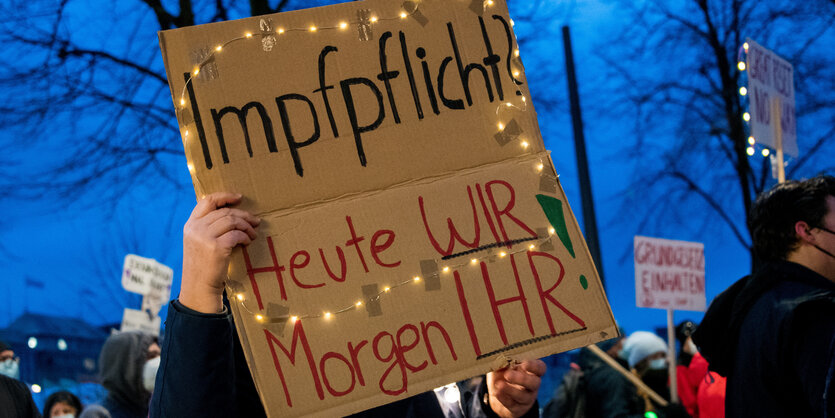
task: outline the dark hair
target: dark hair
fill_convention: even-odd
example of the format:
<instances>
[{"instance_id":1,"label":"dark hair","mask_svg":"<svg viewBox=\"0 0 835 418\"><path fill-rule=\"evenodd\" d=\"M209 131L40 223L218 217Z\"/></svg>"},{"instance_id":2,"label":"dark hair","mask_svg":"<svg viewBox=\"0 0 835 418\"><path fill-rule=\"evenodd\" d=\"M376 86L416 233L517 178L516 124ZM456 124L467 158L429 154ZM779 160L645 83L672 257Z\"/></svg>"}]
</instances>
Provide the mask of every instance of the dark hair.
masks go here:
<instances>
[{"instance_id":1,"label":"dark hair","mask_svg":"<svg viewBox=\"0 0 835 418\"><path fill-rule=\"evenodd\" d=\"M765 261L785 260L798 246L799 242L794 229L797 221L804 221L812 227L821 226L823 218L827 213L826 196L835 196L835 176L820 175L811 179L800 181L789 181L775 186L758 197L752 206L749 227L752 234L754 252L755 256Z\"/></svg>"},{"instance_id":2,"label":"dark hair","mask_svg":"<svg viewBox=\"0 0 835 418\"><path fill-rule=\"evenodd\" d=\"M63 390L52 393L47 399L44 407L43 418L50 418L50 411L55 404L62 402L75 408L77 412L76 416L80 415L82 410L82 405L78 397L69 391Z\"/></svg>"}]
</instances>

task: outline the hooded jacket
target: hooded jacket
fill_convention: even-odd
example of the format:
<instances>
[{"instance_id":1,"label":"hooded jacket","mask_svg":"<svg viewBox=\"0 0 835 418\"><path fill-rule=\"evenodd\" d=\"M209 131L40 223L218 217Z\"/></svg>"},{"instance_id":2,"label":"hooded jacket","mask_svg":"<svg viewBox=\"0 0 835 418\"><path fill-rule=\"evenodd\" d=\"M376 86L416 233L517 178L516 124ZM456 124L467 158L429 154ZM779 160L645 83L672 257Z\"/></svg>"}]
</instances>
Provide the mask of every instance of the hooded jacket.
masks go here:
<instances>
[{"instance_id":1,"label":"hooded jacket","mask_svg":"<svg viewBox=\"0 0 835 418\"><path fill-rule=\"evenodd\" d=\"M693 339L712 370L727 378L726 415L730 417L780 417L793 416L816 417L835 417L835 383L832 378L835 371L835 283L799 264L783 261L768 264L753 275L741 279L717 297L711 304L701 324L693 335Z\"/></svg>"},{"instance_id":2,"label":"hooded jacket","mask_svg":"<svg viewBox=\"0 0 835 418\"><path fill-rule=\"evenodd\" d=\"M111 418L147 418L150 395L144 388L142 382L142 375L143 367L147 359L148 348L156 341L154 336L135 331L129 331L111 335L106 341L100 354L99 361L101 384L109 392L101 405L106 411L101 411L96 405L84 410L83 417L100 416L95 414L108 413Z\"/></svg>"}]
</instances>

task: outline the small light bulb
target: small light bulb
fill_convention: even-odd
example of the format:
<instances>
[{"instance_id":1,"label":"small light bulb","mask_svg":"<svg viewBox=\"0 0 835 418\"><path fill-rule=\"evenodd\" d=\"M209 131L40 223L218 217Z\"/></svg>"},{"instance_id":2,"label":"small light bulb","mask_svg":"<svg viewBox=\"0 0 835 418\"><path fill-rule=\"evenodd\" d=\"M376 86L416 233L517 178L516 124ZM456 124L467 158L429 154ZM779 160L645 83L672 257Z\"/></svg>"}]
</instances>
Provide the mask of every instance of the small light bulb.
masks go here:
<instances>
[{"instance_id":1,"label":"small light bulb","mask_svg":"<svg viewBox=\"0 0 835 418\"><path fill-rule=\"evenodd\" d=\"M488 6L492 6L493 5L493 1L492 0L488 0L487 3Z\"/></svg>"},{"instance_id":2,"label":"small light bulb","mask_svg":"<svg viewBox=\"0 0 835 418\"><path fill-rule=\"evenodd\" d=\"M514 53L515 57L519 57L520 56L520 52L519 49L515 49L517 50L514 50Z\"/></svg>"},{"instance_id":3,"label":"small light bulb","mask_svg":"<svg viewBox=\"0 0 835 418\"><path fill-rule=\"evenodd\" d=\"M754 148L752 147L747 147L746 151L749 156L753 156L755 152Z\"/></svg>"},{"instance_id":4,"label":"small light bulb","mask_svg":"<svg viewBox=\"0 0 835 418\"><path fill-rule=\"evenodd\" d=\"M310 33L311 32L315 32L317 31L317 27L315 25L311 25L309 28Z\"/></svg>"},{"instance_id":5,"label":"small light bulb","mask_svg":"<svg viewBox=\"0 0 835 418\"><path fill-rule=\"evenodd\" d=\"M282 34L286 31L282 28L278 28L277 31L278 34Z\"/></svg>"},{"instance_id":6,"label":"small light bulb","mask_svg":"<svg viewBox=\"0 0 835 418\"><path fill-rule=\"evenodd\" d=\"M188 162L187 167L189 171L189 172L193 173L195 169L193 164Z\"/></svg>"},{"instance_id":7,"label":"small light bulb","mask_svg":"<svg viewBox=\"0 0 835 418\"><path fill-rule=\"evenodd\" d=\"M219 52L220 51L222 50L222 45L217 45L219 46L216 46L215 50Z\"/></svg>"},{"instance_id":8,"label":"small light bulb","mask_svg":"<svg viewBox=\"0 0 835 418\"><path fill-rule=\"evenodd\" d=\"M185 136L188 136L189 135L189 131L187 128L184 133Z\"/></svg>"},{"instance_id":9,"label":"small light bulb","mask_svg":"<svg viewBox=\"0 0 835 418\"><path fill-rule=\"evenodd\" d=\"M537 168L537 171L542 171L544 169L544 165L541 163L539 163L536 168Z\"/></svg>"},{"instance_id":10,"label":"small light bulb","mask_svg":"<svg viewBox=\"0 0 835 418\"><path fill-rule=\"evenodd\" d=\"M505 257L507 254L507 253L503 251L499 253L500 258L501 257Z\"/></svg>"},{"instance_id":11,"label":"small light bulb","mask_svg":"<svg viewBox=\"0 0 835 418\"><path fill-rule=\"evenodd\" d=\"M744 50L747 52L749 48L749 45L746 41L743 45Z\"/></svg>"},{"instance_id":12,"label":"small light bulb","mask_svg":"<svg viewBox=\"0 0 835 418\"><path fill-rule=\"evenodd\" d=\"M764 157L768 157L770 153L770 150L768 148L764 148L762 151L762 156Z\"/></svg>"},{"instance_id":13,"label":"small light bulb","mask_svg":"<svg viewBox=\"0 0 835 418\"><path fill-rule=\"evenodd\" d=\"M750 114L747 112L746 111L743 115L743 120L747 122L750 121Z\"/></svg>"},{"instance_id":14,"label":"small light bulb","mask_svg":"<svg viewBox=\"0 0 835 418\"><path fill-rule=\"evenodd\" d=\"M263 315L259 314L256 314L255 317L258 322L262 322L264 319Z\"/></svg>"},{"instance_id":15,"label":"small light bulb","mask_svg":"<svg viewBox=\"0 0 835 418\"><path fill-rule=\"evenodd\" d=\"M378 20L379 19L375 16L374 16L370 18L370 22L372 23L376 23Z\"/></svg>"},{"instance_id":16,"label":"small light bulb","mask_svg":"<svg viewBox=\"0 0 835 418\"><path fill-rule=\"evenodd\" d=\"M357 303L356 301L356 306L358 307L362 306L362 301L358 301Z\"/></svg>"},{"instance_id":17,"label":"small light bulb","mask_svg":"<svg viewBox=\"0 0 835 418\"><path fill-rule=\"evenodd\" d=\"M324 314L324 318L326 319L330 319L332 315L330 312L325 312Z\"/></svg>"},{"instance_id":18,"label":"small light bulb","mask_svg":"<svg viewBox=\"0 0 835 418\"><path fill-rule=\"evenodd\" d=\"M384 290L384 292L388 292L392 289L389 287L385 287Z\"/></svg>"},{"instance_id":19,"label":"small light bulb","mask_svg":"<svg viewBox=\"0 0 835 418\"><path fill-rule=\"evenodd\" d=\"M748 142L750 145L754 145L756 141L755 142L755 138L753 136L749 136L748 138Z\"/></svg>"},{"instance_id":20,"label":"small light bulb","mask_svg":"<svg viewBox=\"0 0 835 418\"><path fill-rule=\"evenodd\" d=\"M529 144L527 141L523 141L522 140L521 145L523 148L528 148Z\"/></svg>"},{"instance_id":21,"label":"small light bulb","mask_svg":"<svg viewBox=\"0 0 835 418\"><path fill-rule=\"evenodd\" d=\"M413 282L419 282L421 278L419 276L415 276L413 280L415 281Z\"/></svg>"},{"instance_id":22,"label":"small light bulb","mask_svg":"<svg viewBox=\"0 0 835 418\"><path fill-rule=\"evenodd\" d=\"M510 22L511 26L515 26L515 23L513 19L510 19Z\"/></svg>"},{"instance_id":23,"label":"small light bulb","mask_svg":"<svg viewBox=\"0 0 835 418\"><path fill-rule=\"evenodd\" d=\"M522 102L526 102L526 97L524 96L521 97Z\"/></svg>"},{"instance_id":24,"label":"small light bulb","mask_svg":"<svg viewBox=\"0 0 835 418\"><path fill-rule=\"evenodd\" d=\"M529 247L530 251L531 250L535 249L535 245L533 244L532 243Z\"/></svg>"},{"instance_id":25,"label":"small light bulb","mask_svg":"<svg viewBox=\"0 0 835 418\"><path fill-rule=\"evenodd\" d=\"M746 96L747 94L747 88L745 86L741 86L739 90L739 94L742 96Z\"/></svg>"},{"instance_id":26,"label":"small light bulb","mask_svg":"<svg viewBox=\"0 0 835 418\"><path fill-rule=\"evenodd\" d=\"M294 323L295 322L299 319L298 318L297 316L291 316L290 319L290 321Z\"/></svg>"},{"instance_id":27,"label":"small light bulb","mask_svg":"<svg viewBox=\"0 0 835 418\"><path fill-rule=\"evenodd\" d=\"M510 107L513 105L509 102L508 102L506 103L505 104L506 107Z\"/></svg>"},{"instance_id":28,"label":"small light bulb","mask_svg":"<svg viewBox=\"0 0 835 418\"><path fill-rule=\"evenodd\" d=\"M504 130L504 126L503 123L499 122L497 125L499 129L500 130Z\"/></svg>"},{"instance_id":29,"label":"small light bulb","mask_svg":"<svg viewBox=\"0 0 835 418\"><path fill-rule=\"evenodd\" d=\"M518 71L513 71L513 73L514 77L518 77L520 74L520 72Z\"/></svg>"},{"instance_id":30,"label":"small light bulb","mask_svg":"<svg viewBox=\"0 0 835 418\"><path fill-rule=\"evenodd\" d=\"M550 227L548 230L549 234L551 235L555 234L556 231L555 230L553 227Z\"/></svg>"},{"instance_id":31,"label":"small light bulb","mask_svg":"<svg viewBox=\"0 0 835 418\"><path fill-rule=\"evenodd\" d=\"M444 266L442 270L444 273L449 272L449 268L448 266Z\"/></svg>"},{"instance_id":32,"label":"small light bulb","mask_svg":"<svg viewBox=\"0 0 835 418\"><path fill-rule=\"evenodd\" d=\"M198 67L193 70L193 75L196 76L199 74L200 70L200 68Z\"/></svg>"},{"instance_id":33,"label":"small light bulb","mask_svg":"<svg viewBox=\"0 0 835 418\"><path fill-rule=\"evenodd\" d=\"M244 299L244 297L242 293L238 293L236 296L237 300L239 301L243 301ZM193 169L193 166L190 165L190 171L194 170Z\"/></svg>"},{"instance_id":34,"label":"small light bulb","mask_svg":"<svg viewBox=\"0 0 835 418\"><path fill-rule=\"evenodd\" d=\"M249 32L246 32L245 35L246 38L252 38L253 34Z\"/></svg>"},{"instance_id":35,"label":"small light bulb","mask_svg":"<svg viewBox=\"0 0 835 418\"><path fill-rule=\"evenodd\" d=\"M739 61L737 66L740 72L741 71L745 71L746 67L746 65L744 61Z\"/></svg>"},{"instance_id":36,"label":"small light bulb","mask_svg":"<svg viewBox=\"0 0 835 418\"><path fill-rule=\"evenodd\" d=\"M346 29L348 26L347 22L340 22L339 27L341 29Z\"/></svg>"},{"instance_id":37,"label":"small light bulb","mask_svg":"<svg viewBox=\"0 0 835 418\"><path fill-rule=\"evenodd\" d=\"M32 392L38 394L36 393L40 393L42 390L41 386L37 384L32 384L31 387Z\"/></svg>"},{"instance_id":38,"label":"small light bulb","mask_svg":"<svg viewBox=\"0 0 835 418\"><path fill-rule=\"evenodd\" d=\"M181 98L180 100L180 104L181 106L185 106L186 102L184 98Z\"/></svg>"},{"instance_id":39,"label":"small light bulb","mask_svg":"<svg viewBox=\"0 0 835 418\"><path fill-rule=\"evenodd\" d=\"M470 262L474 265L478 263L478 260L476 258L472 258Z\"/></svg>"},{"instance_id":40,"label":"small light bulb","mask_svg":"<svg viewBox=\"0 0 835 418\"><path fill-rule=\"evenodd\" d=\"M401 18L404 19L408 17L408 14L405 12L401 12L400 15Z\"/></svg>"}]
</instances>

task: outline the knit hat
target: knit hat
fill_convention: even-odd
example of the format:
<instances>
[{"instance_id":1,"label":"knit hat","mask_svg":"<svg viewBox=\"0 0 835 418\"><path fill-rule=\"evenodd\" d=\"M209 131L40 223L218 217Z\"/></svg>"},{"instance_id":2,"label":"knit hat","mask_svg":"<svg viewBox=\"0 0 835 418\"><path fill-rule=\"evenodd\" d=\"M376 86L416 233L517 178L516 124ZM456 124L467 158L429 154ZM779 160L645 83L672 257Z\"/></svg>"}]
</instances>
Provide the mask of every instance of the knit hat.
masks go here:
<instances>
[{"instance_id":1,"label":"knit hat","mask_svg":"<svg viewBox=\"0 0 835 418\"><path fill-rule=\"evenodd\" d=\"M644 331L636 331L627 338L624 345L624 350L628 356L627 358L630 368L632 368L643 360L652 355L659 352L667 353L667 346L663 339L653 333Z\"/></svg>"}]
</instances>

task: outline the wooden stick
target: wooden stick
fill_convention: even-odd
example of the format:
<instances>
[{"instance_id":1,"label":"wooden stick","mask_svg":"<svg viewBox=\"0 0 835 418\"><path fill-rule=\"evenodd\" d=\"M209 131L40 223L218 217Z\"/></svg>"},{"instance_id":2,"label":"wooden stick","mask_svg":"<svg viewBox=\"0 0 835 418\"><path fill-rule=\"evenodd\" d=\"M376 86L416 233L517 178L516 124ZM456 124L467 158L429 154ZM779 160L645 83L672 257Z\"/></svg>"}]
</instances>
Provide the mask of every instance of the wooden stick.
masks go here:
<instances>
[{"instance_id":1,"label":"wooden stick","mask_svg":"<svg viewBox=\"0 0 835 418\"><path fill-rule=\"evenodd\" d=\"M629 371L623 368L618 362L603 351L597 346L592 344L586 347L610 366L620 373L638 388L648 394L654 402L663 407L668 406L668 402L645 384L642 380Z\"/></svg>"},{"instance_id":2,"label":"wooden stick","mask_svg":"<svg viewBox=\"0 0 835 418\"><path fill-rule=\"evenodd\" d=\"M676 366L675 336L674 325L674 313L673 309L667 309L667 323L668 345L668 351L667 355L668 359L668 377L670 381L670 390L671 402L678 403L677 383Z\"/></svg>"}]
</instances>

